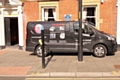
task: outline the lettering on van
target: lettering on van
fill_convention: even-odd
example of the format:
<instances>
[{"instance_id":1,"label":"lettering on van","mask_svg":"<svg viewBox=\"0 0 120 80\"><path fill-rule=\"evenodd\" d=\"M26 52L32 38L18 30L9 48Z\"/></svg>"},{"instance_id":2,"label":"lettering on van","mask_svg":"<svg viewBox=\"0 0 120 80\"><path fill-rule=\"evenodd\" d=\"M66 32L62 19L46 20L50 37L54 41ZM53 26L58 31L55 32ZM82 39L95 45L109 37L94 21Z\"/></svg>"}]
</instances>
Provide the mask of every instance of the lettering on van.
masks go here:
<instances>
[{"instance_id":1,"label":"lettering on van","mask_svg":"<svg viewBox=\"0 0 120 80\"><path fill-rule=\"evenodd\" d=\"M83 41L91 42L91 39L83 39Z\"/></svg>"},{"instance_id":2,"label":"lettering on van","mask_svg":"<svg viewBox=\"0 0 120 80\"><path fill-rule=\"evenodd\" d=\"M89 39L83 39L83 45L91 44L91 41L93 40Z\"/></svg>"},{"instance_id":3,"label":"lettering on van","mask_svg":"<svg viewBox=\"0 0 120 80\"><path fill-rule=\"evenodd\" d=\"M83 45L91 44L91 42L83 42Z\"/></svg>"},{"instance_id":4,"label":"lettering on van","mask_svg":"<svg viewBox=\"0 0 120 80\"><path fill-rule=\"evenodd\" d=\"M32 38L37 38L41 39L43 37L39 36L32 36ZM45 35L44 38L47 38Z\"/></svg>"},{"instance_id":5,"label":"lettering on van","mask_svg":"<svg viewBox=\"0 0 120 80\"><path fill-rule=\"evenodd\" d=\"M50 33L50 39L52 39L56 38L56 34L52 33Z\"/></svg>"}]
</instances>

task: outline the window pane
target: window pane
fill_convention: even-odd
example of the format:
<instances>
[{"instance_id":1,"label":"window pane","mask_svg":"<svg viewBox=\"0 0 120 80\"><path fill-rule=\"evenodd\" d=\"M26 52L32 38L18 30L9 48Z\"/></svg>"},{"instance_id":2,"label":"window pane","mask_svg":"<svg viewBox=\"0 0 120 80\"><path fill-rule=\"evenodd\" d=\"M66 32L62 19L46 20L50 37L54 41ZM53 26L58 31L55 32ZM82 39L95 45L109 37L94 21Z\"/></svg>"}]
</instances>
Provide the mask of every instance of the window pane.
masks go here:
<instances>
[{"instance_id":1,"label":"window pane","mask_svg":"<svg viewBox=\"0 0 120 80\"><path fill-rule=\"evenodd\" d=\"M54 9L48 9L48 21L54 21L53 10Z\"/></svg>"},{"instance_id":2,"label":"window pane","mask_svg":"<svg viewBox=\"0 0 120 80\"><path fill-rule=\"evenodd\" d=\"M45 8L47 7L43 8L42 13L42 17L43 21L55 21L56 17L56 12L55 8L50 8L52 7L48 8L50 7Z\"/></svg>"},{"instance_id":3,"label":"window pane","mask_svg":"<svg viewBox=\"0 0 120 80\"><path fill-rule=\"evenodd\" d=\"M97 19L96 14L96 7L86 6L84 7L83 8L83 14L82 19L83 17L83 21L87 21L95 25L94 26L96 25L96 17Z\"/></svg>"},{"instance_id":4,"label":"window pane","mask_svg":"<svg viewBox=\"0 0 120 80\"><path fill-rule=\"evenodd\" d=\"M95 18L87 18L87 21L93 24L94 24L94 27L96 25Z\"/></svg>"},{"instance_id":5,"label":"window pane","mask_svg":"<svg viewBox=\"0 0 120 80\"><path fill-rule=\"evenodd\" d=\"M95 16L95 7L88 7L87 10L87 16Z\"/></svg>"}]
</instances>

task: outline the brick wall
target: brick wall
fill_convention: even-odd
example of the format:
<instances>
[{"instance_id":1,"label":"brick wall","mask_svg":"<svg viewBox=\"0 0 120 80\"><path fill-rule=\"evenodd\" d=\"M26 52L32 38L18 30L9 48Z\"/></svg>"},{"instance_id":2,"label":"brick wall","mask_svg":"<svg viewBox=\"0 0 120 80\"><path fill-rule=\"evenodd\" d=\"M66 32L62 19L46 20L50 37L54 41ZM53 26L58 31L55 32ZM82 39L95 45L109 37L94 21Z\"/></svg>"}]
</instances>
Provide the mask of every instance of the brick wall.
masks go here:
<instances>
[{"instance_id":1,"label":"brick wall","mask_svg":"<svg viewBox=\"0 0 120 80\"><path fill-rule=\"evenodd\" d=\"M64 15L67 14L71 14L72 16L72 20L74 20L78 19L78 0L60 0L59 5L59 20L64 20Z\"/></svg>"},{"instance_id":2,"label":"brick wall","mask_svg":"<svg viewBox=\"0 0 120 80\"><path fill-rule=\"evenodd\" d=\"M104 20L102 21L104 22L100 23L100 30L104 31L105 32L113 35L116 36L117 15L117 8L116 6L117 0L105 0L105 2L103 4L99 3L101 4L100 7L100 19ZM64 20L64 15L67 14L71 14L72 16L72 20L77 20L78 18L78 0L60 0L59 3L59 20ZM28 21L35 21L39 19L39 7L38 2L25 2L23 8L24 16L23 14L24 28L24 33L25 35L26 33L26 25ZM26 43L25 44L26 38L24 34L24 43L25 45Z\"/></svg>"},{"instance_id":3,"label":"brick wall","mask_svg":"<svg viewBox=\"0 0 120 80\"><path fill-rule=\"evenodd\" d=\"M116 32L117 22L117 7L116 6L117 0L105 0L105 1L102 5L101 3L100 10L100 18L103 19L103 23L100 24L100 30L104 31L115 36L116 36Z\"/></svg>"},{"instance_id":4,"label":"brick wall","mask_svg":"<svg viewBox=\"0 0 120 80\"><path fill-rule=\"evenodd\" d=\"M35 21L39 19L39 7L37 2L25 2L23 8L23 18L24 32L24 46L26 43L26 26L28 21Z\"/></svg>"}]
</instances>

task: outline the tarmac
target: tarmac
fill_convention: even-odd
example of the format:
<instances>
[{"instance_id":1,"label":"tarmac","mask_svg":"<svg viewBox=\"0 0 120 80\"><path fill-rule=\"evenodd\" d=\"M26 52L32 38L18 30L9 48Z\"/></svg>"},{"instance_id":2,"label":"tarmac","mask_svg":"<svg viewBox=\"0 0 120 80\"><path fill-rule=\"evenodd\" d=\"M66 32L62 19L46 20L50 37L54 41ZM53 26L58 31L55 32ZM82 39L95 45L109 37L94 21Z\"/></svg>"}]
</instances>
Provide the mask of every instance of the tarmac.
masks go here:
<instances>
[{"instance_id":1,"label":"tarmac","mask_svg":"<svg viewBox=\"0 0 120 80\"><path fill-rule=\"evenodd\" d=\"M18 77L35 78L61 78L59 77L66 78L120 78L120 50L119 48L117 52L115 52L115 55L107 55L103 58L99 58L95 57L90 53L84 53L83 57L83 61L78 61L78 57L77 53L51 53L45 58L45 62L46 66L43 70L42 65L42 59L41 57L37 57L37 55L35 55L31 52L24 51L24 50L15 49L11 48L13 49L6 48L8 49L4 49L0 50L0 78L9 77Z\"/></svg>"}]
</instances>

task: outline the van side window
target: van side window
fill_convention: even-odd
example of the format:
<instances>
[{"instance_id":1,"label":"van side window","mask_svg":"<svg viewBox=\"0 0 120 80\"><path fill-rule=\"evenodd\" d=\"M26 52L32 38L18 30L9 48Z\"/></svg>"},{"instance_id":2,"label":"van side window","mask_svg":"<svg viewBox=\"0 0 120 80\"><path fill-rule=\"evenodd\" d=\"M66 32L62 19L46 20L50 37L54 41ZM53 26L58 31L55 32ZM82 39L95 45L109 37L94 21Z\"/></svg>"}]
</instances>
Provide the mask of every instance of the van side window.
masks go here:
<instances>
[{"instance_id":1,"label":"van side window","mask_svg":"<svg viewBox=\"0 0 120 80\"><path fill-rule=\"evenodd\" d=\"M90 36L94 34L92 29L87 25L86 24L82 24L82 30L83 34L88 34Z\"/></svg>"},{"instance_id":2,"label":"van side window","mask_svg":"<svg viewBox=\"0 0 120 80\"><path fill-rule=\"evenodd\" d=\"M92 34L93 36L93 32L91 28L87 25L83 23L82 24L82 32L83 34L87 34L91 36ZM79 23L77 22L75 23L74 23L73 27L74 25L74 29L75 33L78 33L79 25Z\"/></svg>"},{"instance_id":3,"label":"van side window","mask_svg":"<svg viewBox=\"0 0 120 80\"><path fill-rule=\"evenodd\" d=\"M79 23L77 22L73 24L74 30L74 31L78 33L79 25Z\"/></svg>"}]
</instances>

